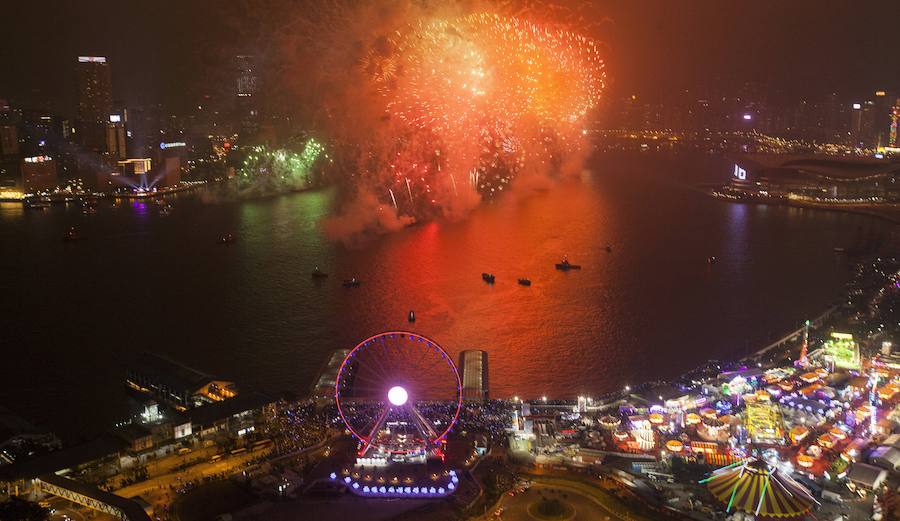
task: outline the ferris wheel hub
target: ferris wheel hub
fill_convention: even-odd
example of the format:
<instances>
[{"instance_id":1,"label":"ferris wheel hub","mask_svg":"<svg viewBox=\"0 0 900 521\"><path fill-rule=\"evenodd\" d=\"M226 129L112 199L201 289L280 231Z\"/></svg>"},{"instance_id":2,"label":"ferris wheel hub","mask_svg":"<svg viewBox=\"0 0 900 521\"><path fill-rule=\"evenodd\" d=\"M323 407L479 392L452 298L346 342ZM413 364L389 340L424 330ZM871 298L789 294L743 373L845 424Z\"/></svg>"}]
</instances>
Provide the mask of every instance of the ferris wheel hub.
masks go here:
<instances>
[{"instance_id":1,"label":"ferris wheel hub","mask_svg":"<svg viewBox=\"0 0 900 521\"><path fill-rule=\"evenodd\" d=\"M395 406L402 406L407 402L408 398L408 393L403 387L399 386L393 386L388 392L388 401Z\"/></svg>"}]
</instances>

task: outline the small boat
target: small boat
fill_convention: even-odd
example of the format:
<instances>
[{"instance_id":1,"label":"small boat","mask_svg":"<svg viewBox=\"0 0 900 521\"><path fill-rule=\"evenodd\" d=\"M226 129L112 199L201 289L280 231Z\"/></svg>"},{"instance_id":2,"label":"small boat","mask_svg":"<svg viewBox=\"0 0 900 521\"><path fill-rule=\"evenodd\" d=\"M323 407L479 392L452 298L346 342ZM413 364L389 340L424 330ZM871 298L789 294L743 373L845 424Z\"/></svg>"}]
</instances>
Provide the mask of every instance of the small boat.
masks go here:
<instances>
[{"instance_id":1,"label":"small boat","mask_svg":"<svg viewBox=\"0 0 900 521\"><path fill-rule=\"evenodd\" d=\"M707 260L708 264L713 264L717 262L717 260L716 256L709 256Z\"/></svg>"},{"instance_id":2,"label":"small boat","mask_svg":"<svg viewBox=\"0 0 900 521\"><path fill-rule=\"evenodd\" d=\"M610 245L606 245L605 250L607 253L611 253L612 251L612 247Z\"/></svg>"},{"instance_id":3,"label":"small boat","mask_svg":"<svg viewBox=\"0 0 900 521\"><path fill-rule=\"evenodd\" d=\"M415 312L412 310L410 310L408 314L408 321L411 322L411 323L416 321L416 319Z\"/></svg>"},{"instance_id":4,"label":"small boat","mask_svg":"<svg viewBox=\"0 0 900 521\"><path fill-rule=\"evenodd\" d=\"M63 240L69 242L80 240L83 238L78 232L76 228L72 225L66 232L63 237Z\"/></svg>"},{"instance_id":5,"label":"small boat","mask_svg":"<svg viewBox=\"0 0 900 521\"><path fill-rule=\"evenodd\" d=\"M158 212L160 216L166 216L170 215L173 208L171 205L165 205L160 207Z\"/></svg>"},{"instance_id":6,"label":"small boat","mask_svg":"<svg viewBox=\"0 0 900 521\"><path fill-rule=\"evenodd\" d=\"M527 278L519 278L517 283L523 286L531 286L531 280Z\"/></svg>"},{"instance_id":7,"label":"small boat","mask_svg":"<svg viewBox=\"0 0 900 521\"><path fill-rule=\"evenodd\" d=\"M570 263L566 256L561 262L555 264L556 269L562 271L577 270L581 270L581 265L575 264Z\"/></svg>"},{"instance_id":8,"label":"small boat","mask_svg":"<svg viewBox=\"0 0 900 521\"><path fill-rule=\"evenodd\" d=\"M218 240L219 245L220 244L229 244L234 242L235 238L233 234L229 233L224 235Z\"/></svg>"},{"instance_id":9,"label":"small boat","mask_svg":"<svg viewBox=\"0 0 900 521\"><path fill-rule=\"evenodd\" d=\"M492 284L495 282L495 278L494 274L488 273L482 273L482 277L483 281L488 282L486 283Z\"/></svg>"},{"instance_id":10,"label":"small boat","mask_svg":"<svg viewBox=\"0 0 900 521\"><path fill-rule=\"evenodd\" d=\"M45 209L51 207L51 201L49 197L42 197L29 197L24 199L23 203L26 208L33 209Z\"/></svg>"},{"instance_id":11,"label":"small boat","mask_svg":"<svg viewBox=\"0 0 900 521\"><path fill-rule=\"evenodd\" d=\"M312 272L311 274L312 278L327 278L328 274L324 272L321 271L317 265Z\"/></svg>"},{"instance_id":12,"label":"small boat","mask_svg":"<svg viewBox=\"0 0 900 521\"><path fill-rule=\"evenodd\" d=\"M356 287L360 286L361 282L357 279L355 277L350 279L345 279L342 284L345 287Z\"/></svg>"},{"instance_id":13,"label":"small boat","mask_svg":"<svg viewBox=\"0 0 900 521\"><path fill-rule=\"evenodd\" d=\"M845 253L846 251L847 250L843 247L836 247L833 249L835 253Z\"/></svg>"}]
</instances>

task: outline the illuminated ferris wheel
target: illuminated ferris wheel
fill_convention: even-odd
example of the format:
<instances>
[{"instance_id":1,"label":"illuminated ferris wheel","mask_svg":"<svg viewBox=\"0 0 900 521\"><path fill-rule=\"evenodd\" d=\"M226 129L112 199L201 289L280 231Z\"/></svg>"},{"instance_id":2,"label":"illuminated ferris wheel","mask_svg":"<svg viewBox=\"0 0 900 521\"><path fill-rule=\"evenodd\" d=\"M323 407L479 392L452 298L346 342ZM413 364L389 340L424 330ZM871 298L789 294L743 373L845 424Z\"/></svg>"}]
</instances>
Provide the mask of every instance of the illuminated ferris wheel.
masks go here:
<instances>
[{"instance_id":1,"label":"illuminated ferris wheel","mask_svg":"<svg viewBox=\"0 0 900 521\"><path fill-rule=\"evenodd\" d=\"M450 356L437 342L415 333L404 331L392 331L373 336L359 343L345 358L338 372L335 387L335 399L339 413L347 429L360 442L358 456L381 460L424 460L430 453L441 457L446 438L458 419L462 400L461 383L458 371Z\"/></svg>"}]
</instances>

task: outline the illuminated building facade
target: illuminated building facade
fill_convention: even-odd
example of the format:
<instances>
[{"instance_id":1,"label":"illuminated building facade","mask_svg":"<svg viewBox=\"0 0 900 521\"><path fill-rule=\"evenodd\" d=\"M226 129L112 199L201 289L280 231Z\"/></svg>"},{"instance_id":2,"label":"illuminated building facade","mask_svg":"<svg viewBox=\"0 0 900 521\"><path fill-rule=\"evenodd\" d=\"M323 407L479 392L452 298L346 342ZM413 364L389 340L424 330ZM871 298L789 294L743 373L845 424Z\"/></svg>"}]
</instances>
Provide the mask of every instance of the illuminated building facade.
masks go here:
<instances>
[{"instance_id":1,"label":"illuminated building facade","mask_svg":"<svg viewBox=\"0 0 900 521\"><path fill-rule=\"evenodd\" d=\"M112 159L123 160L127 157L126 148L126 138L125 123L122 115L118 114L110 114L108 118L109 120L106 126L106 150Z\"/></svg>"},{"instance_id":2,"label":"illuminated building facade","mask_svg":"<svg viewBox=\"0 0 900 521\"><path fill-rule=\"evenodd\" d=\"M258 79L255 56L249 55L239 55L235 57L236 73L235 91L240 132L242 137L256 134L259 128L258 85Z\"/></svg>"},{"instance_id":3,"label":"illuminated building facade","mask_svg":"<svg viewBox=\"0 0 900 521\"><path fill-rule=\"evenodd\" d=\"M46 191L50 191L56 188L58 183L56 162L49 156L36 156L32 157L27 157L22 160L22 184L25 194L31 194Z\"/></svg>"},{"instance_id":4,"label":"illuminated building facade","mask_svg":"<svg viewBox=\"0 0 900 521\"><path fill-rule=\"evenodd\" d=\"M106 148L105 131L109 115L112 111L111 71L106 58L98 56L79 56L77 68L78 90L78 107L76 133L77 141L84 147L97 152L103 152Z\"/></svg>"},{"instance_id":5,"label":"illuminated building facade","mask_svg":"<svg viewBox=\"0 0 900 521\"><path fill-rule=\"evenodd\" d=\"M898 98L891 109L891 117L889 129L888 147L897 148L897 138L898 120L900 120L900 98Z\"/></svg>"},{"instance_id":6,"label":"illuminated building facade","mask_svg":"<svg viewBox=\"0 0 900 521\"><path fill-rule=\"evenodd\" d=\"M730 188L736 191L754 195L799 199L828 200L848 200L869 199L874 197L892 200L900 197L900 185L894 181L900 176L900 164L878 159L861 157L841 158L810 155L790 155L750 154L737 157L731 167Z\"/></svg>"},{"instance_id":7,"label":"illuminated building facade","mask_svg":"<svg viewBox=\"0 0 900 521\"><path fill-rule=\"evenodd\" d=\"M778 404L765 401L756 401L752 403L748 402L745 411L745 424L751 440L753 443L764 444L775 444L779 445L784 444L785 439L785 435L782 415Z\"/></svg>"},{"instance_id":8,"label":"illuminated building facade","mask_svg":"<svg viewBox=\"0 0 900 521\"><path fill-rule=\"evenodd\" d=\"M836 332L832 332L830 338L825 341L823 345L824 353L824 359L835 367L843 369L852 369L859 370L861 366L859 347L851 334Z\"/></svg>"}]
</instances>

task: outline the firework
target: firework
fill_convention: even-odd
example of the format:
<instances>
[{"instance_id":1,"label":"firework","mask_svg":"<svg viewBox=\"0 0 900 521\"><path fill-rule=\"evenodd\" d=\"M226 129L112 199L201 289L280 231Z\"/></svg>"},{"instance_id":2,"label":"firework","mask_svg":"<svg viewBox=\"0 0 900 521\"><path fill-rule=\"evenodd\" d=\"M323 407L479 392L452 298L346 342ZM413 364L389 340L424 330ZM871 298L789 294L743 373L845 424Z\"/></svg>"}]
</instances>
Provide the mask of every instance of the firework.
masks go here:
<instances>
[{"instance_id":1,"label":"firework","mask_svg":"<svg viewBox=\"0 0 900 521\"><path fill-rule=\"evenodd\" d=\"M577 160L584 149L584 124L604 93L606 74L600 44L568 23L583 16L557 16L569 11L537 2L506 2L488 3L477 0L438 3L411 1L392 2L331 0L306 13L308 31L287 31L285 47L293 60L293 93L303 106L310 108L316 127L329 133L343 172L336 180L354 230L364 227L365 212L384 229L385 213L395 213L400 223L463 212L482 200L509 191L520 177L554 175ZM479 4L498 11L485 12Z\"/></svg>"},{"instance_id":2,"label":"firework","mask_svg":"<svg viewBox=\"0 0 900 521\"><path fill-rule=\"evenodd\" d=\"M405 182L413 200L412 183L418 196L404 211L411 215L423 214L423 206L442 204L433 194L447 177L451 180L452 193L457 193L453 172L469 172L472 188L483 196L493 196L507 188L516 176L531 165L542 172L552 167L556 158L581 147L584 118L597 103L604 87L605 73L597 42L561 28L544 27L526 20L482 12L449 20L435 19L420 21L397 30L392 36L378 40L359 63L380 96L386 113L410 128L408 135L396 141L394 156L389 166L390 177L381 178L395 186Z\"/></svg>"},{"instance_id":3,"label":"firework","mask_svg":"<svg viewBox=\"0 0 900 521\"><path fill-rule=\"evenodd\" d=\"M311 139L306 142L303 150L299 153L283 149L272 149L262 146L254 146L246 157L239 172L239 186L241 190L257 193L274 193L292 190L300 190L315 186L318 181L314 167L318 159L323 153L323 146L315 140Z\"/></svg>"}]
</instances>

